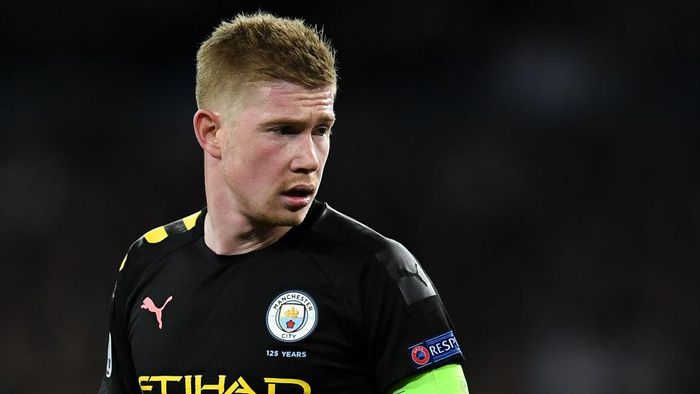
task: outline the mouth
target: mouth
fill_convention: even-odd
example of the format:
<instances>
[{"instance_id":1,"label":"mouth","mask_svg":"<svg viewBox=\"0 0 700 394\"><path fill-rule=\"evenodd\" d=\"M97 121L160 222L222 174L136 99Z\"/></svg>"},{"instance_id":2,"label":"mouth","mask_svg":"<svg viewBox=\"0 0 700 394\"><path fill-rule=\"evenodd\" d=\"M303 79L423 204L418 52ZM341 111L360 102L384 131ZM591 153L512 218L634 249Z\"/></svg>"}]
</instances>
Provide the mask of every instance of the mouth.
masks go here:
<instances>
[{"instance_id":1,"label":"mouth","mask_svg":"<svg viewBox=\"0 0 700 394\"><path fill-rule=\"evenodd\" d=\"M311 203L311 200L315 190L314 186L305 184L303 185L297 185L282 192L285 202L289 209L298 210L303 208Z\"/></svg>"},{"instance_id":2,"label":"mouth","mask_svg":"<svg viewBox=\"0 0 700 394\"><path fill-rule=\"evenodd\" d=\"M286 196L293 197L307 197L312 195L314 191L314 187L311 185L297 185L281 193Z\"/></svg>"}]
</instances>

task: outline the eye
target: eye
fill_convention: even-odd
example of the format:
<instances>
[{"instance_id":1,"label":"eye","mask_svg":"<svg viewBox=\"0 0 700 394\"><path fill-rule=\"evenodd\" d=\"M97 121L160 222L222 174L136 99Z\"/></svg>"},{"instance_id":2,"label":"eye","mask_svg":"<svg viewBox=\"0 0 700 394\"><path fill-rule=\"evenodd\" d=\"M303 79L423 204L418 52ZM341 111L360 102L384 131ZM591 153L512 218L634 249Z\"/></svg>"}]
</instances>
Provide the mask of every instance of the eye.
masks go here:
<instances>
[{"instance_id":1,"label":"eye","mask_svg":"<svg viewBox=\"0 0 700 394\"><path fill-rule=\"evenodd\" d=\"M282 135L290 135L297 134L298 132L294 127L287 125L282 125L278 126L275 126L268 129L269 131Z\"/></svg>"},{"instance_id":2,"label":"eye","mask_svg":"<svg viewBox=\"0 0 700 394\"><path fill-rule=\"evenodd\" d=\"M320 126L314 129L314 134L317 135L323 136L324 135L329 135L329 137L332 133L331 128L327 126Z\"/></svg>"}]
</instances>

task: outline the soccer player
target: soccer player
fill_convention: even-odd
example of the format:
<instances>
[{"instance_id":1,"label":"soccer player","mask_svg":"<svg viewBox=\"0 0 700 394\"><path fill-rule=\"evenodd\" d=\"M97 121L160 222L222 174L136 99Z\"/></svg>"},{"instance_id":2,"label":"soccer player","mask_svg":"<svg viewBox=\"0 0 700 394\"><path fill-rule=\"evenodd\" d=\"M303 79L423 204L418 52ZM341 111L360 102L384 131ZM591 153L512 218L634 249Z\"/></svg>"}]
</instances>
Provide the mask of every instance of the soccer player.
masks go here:
<instances>
[{"instance_id":1,"label":"soccer player","mask_svg":"<svg viewBox=\"0 0 700 394\"><path fill-rule=\"evenodd\" d=\"M329 152L336 90L334 51L320 33L302 22L260 13L223 22L197 50L196 110L193 120L195 136L203 151L206 209L148 232L131 246L120 267L111 305L107 368L99 392L104 394L149 392L174 394L293 393L467 393L467 385L460 365L462 354L447 313L429 277L405 247L315 199Z\"/></svg>"}]
</instances>

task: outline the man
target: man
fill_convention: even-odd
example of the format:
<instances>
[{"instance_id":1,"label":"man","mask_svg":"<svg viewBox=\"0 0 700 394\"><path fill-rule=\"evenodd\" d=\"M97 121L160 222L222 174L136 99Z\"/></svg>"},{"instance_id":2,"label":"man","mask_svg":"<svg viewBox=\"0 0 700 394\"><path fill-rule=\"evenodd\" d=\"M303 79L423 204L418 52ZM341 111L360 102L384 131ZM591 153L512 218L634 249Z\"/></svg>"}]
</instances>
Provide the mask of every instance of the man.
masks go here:
<instances>
[{"instance_id":1,"label":"man","mask_svg":"<svg viewBox=\"0 0 700 394\"><path fill-rule=\"evenodd\" d=\"M301 22L259 13L222 23L201 46L197 55L197 110L193 120L196 138L203 150L207 208L188 217L150 231L132 245L121 264L112 302L107 369L99 393L341 393L463 393L468 391L460 364L462 355L447 314L431 282L417 261L404 247L315 199L329 152L336 84L334 53L318 32Z\"/></svg>"}]
</instances>

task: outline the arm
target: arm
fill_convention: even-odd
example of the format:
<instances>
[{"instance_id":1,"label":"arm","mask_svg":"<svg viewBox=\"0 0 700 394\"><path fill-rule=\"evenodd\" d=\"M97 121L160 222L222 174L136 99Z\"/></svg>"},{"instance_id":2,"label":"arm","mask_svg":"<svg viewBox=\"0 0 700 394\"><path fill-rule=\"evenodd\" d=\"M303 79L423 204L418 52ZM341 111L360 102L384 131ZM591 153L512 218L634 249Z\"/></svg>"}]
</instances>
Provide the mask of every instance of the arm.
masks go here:
<instances>
[{"instance_id":1,"label":"arm","mask_svg":"<svg viewBox=\"0 0 700 394\"><path fill-rule=\"evenodd\" d=\"M108 337L107 352L107 363L105 372L102 378L98 393L105 394L137 393L141 391L137 384L137 380L131 356L131 350L126 331L126 323L122 306L122 302L120 280L123 279L122 270L126 261L126 256L122 263L117 281L110 305L110 328Z\"/></svg>"},{"instance_id":2,"label":"arm","mask_svg":"<svg viewBox=\"0 0 700 394\"><path fill-rule=\"evenodd\" d=\"M449 364L406 379L400 383L391 392L391 394L431 394L435 393L446 394L468 394L468 389L465 377L461 366L457 364Z\"/></svg>"},{"instance_id":3,"label":"arm","mask_svg":"<svg viewBox=\"0 0 700 394\"><path fill-rule=\"evenodd\" d=\"M367 265L363 280L365 300L363 306L368 325L370 360L375 360L374 369L377 385L381 392L391 393L403 386L405 390L396 393L464 393L460 387L465 378L459 365L463 356L447 312L432 282L415 258L399 243L391 240L385 248L377 252L375 263ZM435 389L425 384L432 382L442 382L456 381L456 391L449 391L445 388ZM412 391L417 387L427 386L427 390ZM458 373L458 377L449 377ZM398 381L403 385L396 386Z\"/></svg>"}]
</instances>

